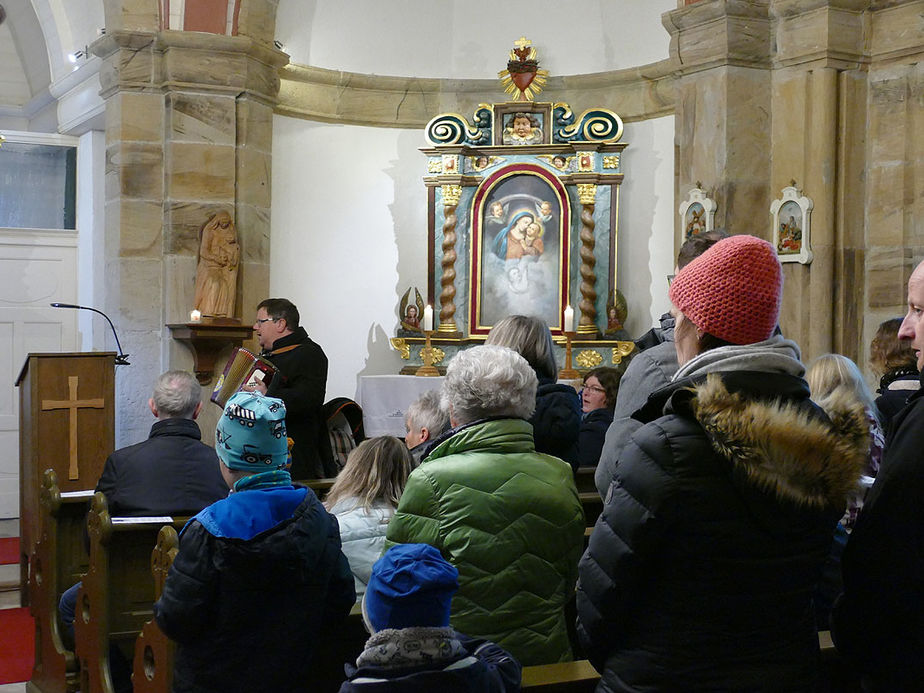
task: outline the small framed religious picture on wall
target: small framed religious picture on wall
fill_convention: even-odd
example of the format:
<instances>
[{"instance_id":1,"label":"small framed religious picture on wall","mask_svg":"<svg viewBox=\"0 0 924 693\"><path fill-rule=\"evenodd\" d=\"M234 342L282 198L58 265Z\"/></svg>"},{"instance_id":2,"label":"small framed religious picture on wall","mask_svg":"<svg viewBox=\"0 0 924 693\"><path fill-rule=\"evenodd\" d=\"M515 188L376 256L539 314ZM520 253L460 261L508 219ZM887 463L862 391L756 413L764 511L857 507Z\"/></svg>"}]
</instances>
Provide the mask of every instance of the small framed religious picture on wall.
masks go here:
<instances>
[{"instance_id":1,"label":"small framed religious picture on wall","mask_svg":"<svg viewBox=\"0 0 924 693\"><path fill-rule=\"evenodd\" d=\"M809 198L801 195L801 190L796 187L793 180L792 185L783 189L781 198L773 201L770 206L773 228L773 242L781 262L797 262L808 265L813 259L810 244L810 226L813 201Z\"/></svg>"},{"instance_id":2,"label":"small framed religious picture on wall","mask_svg":"<svg viewBox=\"0 0 924 693\"><path fill-rule=\"evenodd\" d=\"M714 218L717 205L713 199L709 198L698 182L696 187L690 190L686 199L680 204L679 211L681 223L680 245L692 237L712 231L714 227Z\"/></svg>"}]
</instances>

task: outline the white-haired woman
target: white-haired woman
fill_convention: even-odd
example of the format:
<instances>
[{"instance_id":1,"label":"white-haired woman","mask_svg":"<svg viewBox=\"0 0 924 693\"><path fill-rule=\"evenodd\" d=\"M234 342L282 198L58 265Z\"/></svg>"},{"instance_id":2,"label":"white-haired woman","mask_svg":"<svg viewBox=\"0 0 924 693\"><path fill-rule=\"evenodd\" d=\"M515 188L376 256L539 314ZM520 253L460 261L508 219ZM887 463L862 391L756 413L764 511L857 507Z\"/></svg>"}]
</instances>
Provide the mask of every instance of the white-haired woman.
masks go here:
<instances>
[{"instance_id":1,"label":"white-haired woman","mask_svg":"<svg viewBox=\"0 0 924 693\"><path fill-rule=\"evenodd\" d=\"M531 425L527 421L535 407L536 375L524 358L506 347L479 346L459 352L448 365L443 391L454 433L434 447L421 465L411 473L386 537L389 543L426 543L435 546L459 571L460 589L452 602L452 626L466 635L491 639L525 665L564 661L571 658L564 608L573 591L584 532L584 516L569 466L558 458L536 452Z\"/></svg>"},{"instance_id":2,"label":"white-haired woman","mask_svg":"<svg viewBox=\"0 0 924 693\"><path fill-rule=\"evenodd\" d=\"M525 359L538 377L534 410L528 421L533 425L536 450L564 459L576 470L580 461L578 442L582 419L581 402L574 388L569 385L557 383L557 368L554 357L554 349L549 327L541 320L531 316L513 315L503 319L492 328L484 344L503 346L513 349Z\"/></svg>"},{"instance_id":3,"label":"white-haired woman","mask_svg":"<svg viewBox=\"0 0 924 693\"><path fill-rule=\"evenodd\" d=\"M644 423L625 444L601 514L579 567L578 630L591 661L602 675L599 691L815 691L819 645L813 613L813 591L832 542L834 528L865 461L870 437L862 404L825 413L811 402L797 345L775 334L782 294L782 270L772 245L758 238L741 235L723 239L679 272L670 287L679 368L670 385L654 393L636 415Z\"/></svg>"}]
</instances>

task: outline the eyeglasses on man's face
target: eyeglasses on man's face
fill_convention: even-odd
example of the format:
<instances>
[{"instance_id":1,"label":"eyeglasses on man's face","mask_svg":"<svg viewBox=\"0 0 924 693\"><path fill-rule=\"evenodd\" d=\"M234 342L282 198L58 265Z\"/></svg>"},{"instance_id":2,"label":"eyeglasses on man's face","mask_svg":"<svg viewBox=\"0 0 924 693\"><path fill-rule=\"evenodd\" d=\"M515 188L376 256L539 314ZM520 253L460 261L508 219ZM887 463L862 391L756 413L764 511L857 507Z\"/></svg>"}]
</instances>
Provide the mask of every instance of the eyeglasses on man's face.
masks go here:
<instances>
[{"instance_id":1,"label":"eyeglasses on man's face","mask_svg":"<svg viewBox=\"0 0 924 693\"><path fill-rule=\"evenodd\" d=\"M273 318L265 318L259 319L259 318L255 320L255 324L260 324L271 321L274 322L279 319Z\"/></svg>"},{"instance_id":2,"label":"eyeglasses on man's face","mask_svg":"<svg viewBox=\"0 0 924 693\"><path fill-rule=\"evenodd\" d=\"M603 394L605 394L606 390L604 388L596 386L588 385L585 384L583 387L584 390L588 390Z\"/></svg>"}]
</instances>

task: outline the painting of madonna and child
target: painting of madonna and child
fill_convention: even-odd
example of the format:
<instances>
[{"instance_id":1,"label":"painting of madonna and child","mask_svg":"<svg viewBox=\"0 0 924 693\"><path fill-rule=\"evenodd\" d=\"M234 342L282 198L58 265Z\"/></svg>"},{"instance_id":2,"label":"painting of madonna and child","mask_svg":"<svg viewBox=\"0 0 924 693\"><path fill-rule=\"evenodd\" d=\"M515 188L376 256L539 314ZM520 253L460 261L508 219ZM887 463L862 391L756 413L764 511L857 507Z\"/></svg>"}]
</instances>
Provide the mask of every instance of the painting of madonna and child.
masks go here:
<instances>
[{"instance_id":1,"label":"painting of madonna and child","mask_svg":"<svg viewBox=\"0 0 924 693\"><path fill-rule=\"evenodd\" d=\"M564 263L562 248L562 200L548 182L539 176L523 174L508 177L490 190L482 205L476 273L478 299L473 324L482 327L490 327L508 315L519 314L541 317L553 329L559 325L561 312L561 280Z\"/></svg>"}]
</instances>

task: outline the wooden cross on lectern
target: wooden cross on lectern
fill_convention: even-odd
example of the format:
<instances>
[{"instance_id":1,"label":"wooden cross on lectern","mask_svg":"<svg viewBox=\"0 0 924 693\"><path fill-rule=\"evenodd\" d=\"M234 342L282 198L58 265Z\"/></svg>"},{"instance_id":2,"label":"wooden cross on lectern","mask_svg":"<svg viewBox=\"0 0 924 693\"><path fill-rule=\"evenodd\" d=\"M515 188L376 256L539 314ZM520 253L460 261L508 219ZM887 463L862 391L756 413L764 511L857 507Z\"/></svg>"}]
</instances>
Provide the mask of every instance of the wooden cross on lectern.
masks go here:
<instances>
[{"instance_id":1,"label":"wooden cross on lectern","mask_svg":"<svg viewBox=\"0 0 924 693\"><path fill-rule=\"evenodd\" d=\"M78 432L77 423L77 413L79 408L104 408L104 398L98 398L83 400L77 399L78 383L78 376L68 376L69 400L42 400L41 406L42 410L69 409L69 464L68 479L74 480L79 478L77 451Z\"/></svg>"}]
</instances>

